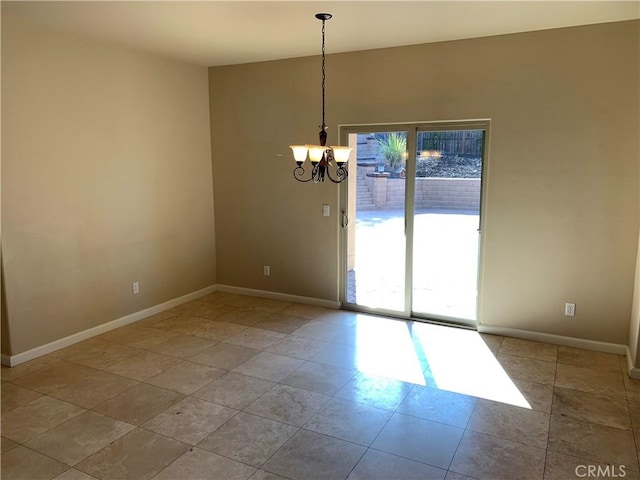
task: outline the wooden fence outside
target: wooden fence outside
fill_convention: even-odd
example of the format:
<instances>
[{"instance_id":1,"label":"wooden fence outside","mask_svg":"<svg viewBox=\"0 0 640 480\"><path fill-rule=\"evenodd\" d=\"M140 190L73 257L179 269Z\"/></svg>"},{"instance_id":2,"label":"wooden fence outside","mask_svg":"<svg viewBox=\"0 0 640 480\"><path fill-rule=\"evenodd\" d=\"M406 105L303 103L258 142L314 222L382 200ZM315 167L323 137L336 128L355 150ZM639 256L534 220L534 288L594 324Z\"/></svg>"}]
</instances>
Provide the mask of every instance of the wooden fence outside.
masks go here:
<instances>
[{"instance_id":1,"label":"wooden fence outside","mask_svg":"<svg viewBox=\"0 0 640 480\"><path fill-rule=\"evenodd\" d=\"M483 132L480 130L457 130L455 131L427 132L419 132L418 137L418 145L421 150L434 150L439 152L443 155L471 156L478 157L482 156L483 144Z\"/></svg>"},{"instance_id":2,"label":"wooden fence outside","mask_svg":"<svg viewBox=\"0 0 640 480\"><path fill-rule=\"evenodd\" d=\"M483 152L483 131L479 130L458 130L454 131L424 131L418 133L417 144L418 151L437 151L441 155L460 156L481 157ZM363 161L372 160L381 161L380 148L376 139L383 137L384 133L370 133L368 134L358 134L358 161Z\"/></svg>"}]
</instances>

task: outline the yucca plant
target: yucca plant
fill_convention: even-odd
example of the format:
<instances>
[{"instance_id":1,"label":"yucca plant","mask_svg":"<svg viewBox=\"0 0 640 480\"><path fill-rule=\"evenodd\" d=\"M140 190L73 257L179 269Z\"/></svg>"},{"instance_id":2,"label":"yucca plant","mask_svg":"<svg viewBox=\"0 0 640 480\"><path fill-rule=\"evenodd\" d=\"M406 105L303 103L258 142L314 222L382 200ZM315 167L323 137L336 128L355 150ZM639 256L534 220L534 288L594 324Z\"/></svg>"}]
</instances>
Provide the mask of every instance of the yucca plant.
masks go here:
<instances>
[{"instance_id":1,"label":"yucca plant","mask_svg":"<svg viewBox=\"0 0 640 480\"><path fill-rule=\"evenodd\" d=\"M391 132L382 138L378 138L377 140L380 150L386 161L386 163L393 172L404 166L406 157L406 151L407 143L406 134L398 132Z\"/></svg>"}]
</instances>

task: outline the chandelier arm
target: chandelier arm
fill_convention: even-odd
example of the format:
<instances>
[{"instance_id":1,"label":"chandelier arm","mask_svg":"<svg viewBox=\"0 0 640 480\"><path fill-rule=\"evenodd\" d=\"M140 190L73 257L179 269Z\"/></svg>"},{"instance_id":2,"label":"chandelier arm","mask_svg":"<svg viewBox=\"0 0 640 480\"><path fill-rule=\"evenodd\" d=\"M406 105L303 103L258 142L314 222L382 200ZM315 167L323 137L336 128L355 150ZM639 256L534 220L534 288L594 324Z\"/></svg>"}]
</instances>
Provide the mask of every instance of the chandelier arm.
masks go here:
<instances>
[{"instance_id":1,"label":"chandelier arm","mask_svg":"<svg viewBox=\"0 0 640 480\"><path fill-rule=\"evenodd\" d=\"M330 175L330 171L327 167L326 174L326 175L332 183L340 183L344 181L348 176L348 170L342 166L341 166L336 169L336 178L332 177L331 173Z\"/></svg>"},{"instance_id":2,"label":"chandelier arm","mask_svg":"<svg viewBox=\"0 0 640 480\"><path fill-rule=\"evenodd\" d=\"M305 172L304 168L302 167L296 167L293 172L293 176L297 181L305 183L310 182L313 178L312 176L306 180L302 178L304 176Z\"/></svg>"}]
</instances>

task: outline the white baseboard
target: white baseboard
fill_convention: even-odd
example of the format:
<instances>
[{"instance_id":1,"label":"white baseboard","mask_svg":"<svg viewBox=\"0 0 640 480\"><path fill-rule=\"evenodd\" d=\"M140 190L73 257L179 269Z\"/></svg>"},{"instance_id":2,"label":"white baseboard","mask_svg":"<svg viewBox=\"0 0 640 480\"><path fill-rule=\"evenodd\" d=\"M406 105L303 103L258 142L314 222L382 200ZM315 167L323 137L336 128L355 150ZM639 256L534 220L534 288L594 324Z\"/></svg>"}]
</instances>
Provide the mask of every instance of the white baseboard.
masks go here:
<instances>
[{"instance_id":1,"label":"white baseboard","mask_svg":"<svg viewBox=\"0 0 640 480\"><path fill-rule=\"evenodd\" d=\"M629 348L628 345L626 349L627 367L628 373L630 378L635 379L640 379L640 369L635 367L633 361L631 353Z\"/></svg>"},{"instance_id":2,"label":"white baseboard","mask_svg":"<svg viewBox=\"0 0 640 480\"><path fill-rule=\"evenodd\" d=\"M191 293L148 308L95 327L79 332L63 338L21 353L16 355L8 355L2 354L0 358L2 364L8 366L12 367L33 359L47 354L112 330L146 318L187 302L191 301L214 292L217 290L217 286L213 285Z\"/></svg>"},{"instance_id":3,"label":"white baseboard","mask_svg":"<svg viewBox=\"0 0 640 480\"><path fill-rule=\"evenodd\" d=\"M0 357L0 362L2 365L9 366L15 366L11 364L11 356L6 354L1 354Z\"/></svg>"},{"instance_id":4,"label":"white baseboard","mask_svg":"<svg viewBox=\"0 0 640 480\"><path fill-rule=\"evenodd\" d=\"M280 293L225 285L218 285L217 287L218 291L243 295L260 297L283 301L286 302L299 303L335 309L340 308L340 303L337 301L333 301L308 297Z\"/></svg>"},{"instance_id":5,"label":"white baseboard","mask_svg":"<svg viewBox=\"0 0 640 480\"><path fill-rule=\"evenodd\" d=\"M336 309L340 308L340 302L327 300L225 285L213 285L205 288L146 309L120 318L15 355L1 354L0 360L3 365L12 367L93 337L157 314L174 307L217 291L266 298L288 302L312 305ZM544 333L489 325L480 324L477 328L479 332L580 348L622 355L626 355L629 374L631 378L640 379L640 369L634 367L628 346L624 345Z\"/></svg>"},{"instance_id":6,"label":"white baseboard","mask_svg":"<svg viewBox=\"0 0 640 480\"><path fill-rule=\"evenodd\" d=\"M479 324L477 330L481 333L495 334L504 336L565 346L580 348L597 351L622 355L627 355L627 346L622 344L617 344L564 336L511 328Z\"/></svg>"}]
</instances>

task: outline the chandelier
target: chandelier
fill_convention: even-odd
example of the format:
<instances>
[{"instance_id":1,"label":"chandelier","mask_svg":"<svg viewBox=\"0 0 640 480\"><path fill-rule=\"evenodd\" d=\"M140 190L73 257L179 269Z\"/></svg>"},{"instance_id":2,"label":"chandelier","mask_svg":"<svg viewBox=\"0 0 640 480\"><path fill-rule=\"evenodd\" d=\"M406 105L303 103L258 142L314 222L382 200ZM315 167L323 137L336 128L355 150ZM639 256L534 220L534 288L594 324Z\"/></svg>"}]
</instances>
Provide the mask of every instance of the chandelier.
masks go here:
<instances>
[{"instance_id":1,"label":"chandelier","mask_svg":"<svg viewBox=\"0 0 640 480\"><path fill-rule=\"evenodd\" d=\"M327 127L325 120L325 22L333 16L328 13L319 13L314 16L322 22L322 123L319 134L319 145L290 145L297 166L293 172L294 178L302 183L311 181L315 183L324 182L326 176L332 183L339 183L347 179L348 173L345 165L352 149L348 147L334 146L326 147ZM305 172L303 165L308 155L312 166L310 178L304 178ZM331 173L330 169L334 161L337 166L334 177Z\"/></svg>"}]
</instances>

